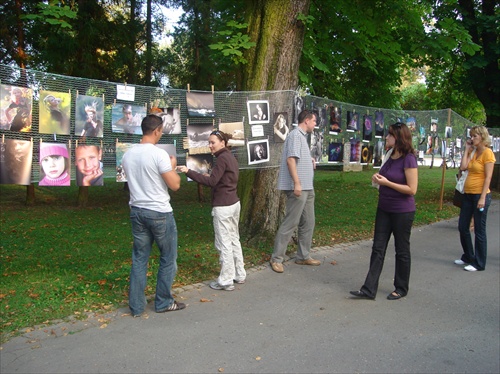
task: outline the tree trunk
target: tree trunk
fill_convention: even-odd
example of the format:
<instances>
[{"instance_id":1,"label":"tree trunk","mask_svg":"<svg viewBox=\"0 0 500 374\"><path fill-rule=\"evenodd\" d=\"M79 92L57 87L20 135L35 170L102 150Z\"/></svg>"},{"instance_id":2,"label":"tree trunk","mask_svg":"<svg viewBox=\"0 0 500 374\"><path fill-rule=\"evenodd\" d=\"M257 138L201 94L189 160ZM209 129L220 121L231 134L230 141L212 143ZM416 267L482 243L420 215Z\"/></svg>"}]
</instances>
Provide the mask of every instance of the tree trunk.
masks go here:
<instances>
[{"instance_id":1,"label":"tree trunk","mask_svg":"<svg viewBox=\"0 0 500 374\"><path fill-rule=\"evenodd\" d=\"M79 187L78 200L78 205L79 207L83 207L87 206L88 200L88 191L89 187L87 186L81 186Z\"/></svg>"},{"instance_id":2,"label":"tree trunk","mask_svg":"<svg viewBox=\"0 0 500 374\"><path fill-rule=\"evenodd\" d=\"M285 90L295 90L298 83L298 71L305 30L305 25L296 19L299 14L308 15L310 0L257 0L249 3L250 7L247 11L248 33L252 41L257 43L256 47L249 50L246 56L249 62L244 72L243 83L243 90L254 91ZM242 207L242 225L250 236L253 243L261 239L273 237L280 223L280 219L284 213L285 201L280 192L276 188L278 168L257 170L242 171L240 175L239 191ZM279 106L286 103L275 103Z\"/></svg>"},{"instance_id":3,"label":"tree trunk","mask_svg":"<svg viewBox=\"0 0 500 374\"><path fill-rule=\"evenodd\" d=\"M152 42L153 44L152 37L152 0L147 0L147 8L146 31L146 43L147 43L146 47L145 78L145 85L151 85L152 71Z\"/></svg>"},{"instance_id":4,"label":"tree trunk","mask_svg":"<svg viewBox=\"0 0 500 374\"><path fill-rule=\"evenodd\" d=\"M137 83L136 60L136 41L137 33L132 33L132 31L128 37L129 39L129 45L130 51L128 63L128 77L127 81L130 83ZM132 29L136 30L136 24L137 16L136 18L137 8L137 0L131 0L130 5L130 17L129 24Z\"/></svg>"},{"instance_id":5,"label":"tree trunk","mask_svg":"<svg viewBox=\"0 0 500 374\"><path fill-rule=\"evenodd\" d=\"M16 0L15 3L16 14L17 34L18 41L17 46L17 54L16 61L18 65L24 70L26 62L26 57L24 37L24 25L23 21L21 17L23 15L22 2L21 0Z\"/></svg>"}]
</instances>

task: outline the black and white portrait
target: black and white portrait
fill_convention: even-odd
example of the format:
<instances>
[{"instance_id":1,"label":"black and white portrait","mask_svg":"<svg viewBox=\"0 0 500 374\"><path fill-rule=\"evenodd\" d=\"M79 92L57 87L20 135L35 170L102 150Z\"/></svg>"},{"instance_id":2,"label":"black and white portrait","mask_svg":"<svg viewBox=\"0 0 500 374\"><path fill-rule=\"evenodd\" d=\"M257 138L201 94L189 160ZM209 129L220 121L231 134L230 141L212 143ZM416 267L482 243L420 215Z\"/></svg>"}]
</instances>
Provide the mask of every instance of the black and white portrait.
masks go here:
<instances>
[{"instance_id":1,"label":"black and white portrait","mask_svg":"<svg viewBox=\"0 0 500 374\"><path fill-rule=\"evenodd\" d=\"M274 113L274 123L273 127L274 141L276 143L283 143L285 140L289 132L288 123L287 124L288 113L286 112L281 112L279 113Z\"/></svg>"},{"instance_id":2,"label":"black and white portrait","mask_svg":"<svg viewBox=\"0 0 500 374\"><path fill-rule=\"evenodd\" d=\"M248 158L248 164L254 164L261 163L269 161L269 145L268 138L264 140L249 141L247 144Z\"/></svg>"},{"instance_id":3,"label":"black and white portrait","mask_svg":"<svg viewBox=\"0 0 500 374\"><path fill-rule=\"evenodd\" d=\"M251 124L268 123L270 122L269 117L269 102L266 100L259 101L248 101L247 104L249 123Z\"/></svg>"}]
</instances>

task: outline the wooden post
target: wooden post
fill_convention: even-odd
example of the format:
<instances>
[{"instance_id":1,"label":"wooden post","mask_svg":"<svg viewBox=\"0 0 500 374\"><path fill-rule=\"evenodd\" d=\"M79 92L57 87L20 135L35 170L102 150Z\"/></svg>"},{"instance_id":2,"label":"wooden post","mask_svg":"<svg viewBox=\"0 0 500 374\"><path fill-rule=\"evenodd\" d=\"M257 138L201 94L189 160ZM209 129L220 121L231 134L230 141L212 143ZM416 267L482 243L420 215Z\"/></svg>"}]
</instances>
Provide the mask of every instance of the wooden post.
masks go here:
<instances>
[{"instance_id":1,"label":"wooden post","mask_svg":"<svg viewBox=\"0 0 500 374\"><path fill-rule=\"evenodd\" d=\"M28 205L34 205L35 201L35 190L34 185L32 182L31 184L27 186L26 203Z\"/></svg>"},{"instance_id":2,"label":"wooden post","mask_svg":"<svg viewBox=\"0 0 500 374\"><path fill-rule=\"evenodd\" d=\"M445 179L446 165L445 156L443 153L443 159L441 167L442 167L442 179L441 184L440 201L439 210L441 211L443 206L444 188ZM451 126L451 108L448 108L448 112L447 127Z\"/></svg>"}]
</instances>

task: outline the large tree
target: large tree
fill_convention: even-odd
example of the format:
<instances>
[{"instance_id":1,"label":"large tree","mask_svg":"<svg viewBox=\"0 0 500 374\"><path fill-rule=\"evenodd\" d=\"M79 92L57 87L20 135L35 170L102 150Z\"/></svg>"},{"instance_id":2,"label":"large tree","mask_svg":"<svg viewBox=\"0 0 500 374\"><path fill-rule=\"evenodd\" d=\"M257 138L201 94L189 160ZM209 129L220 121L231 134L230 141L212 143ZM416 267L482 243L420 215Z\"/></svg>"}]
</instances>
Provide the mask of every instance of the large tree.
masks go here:
<instances>
[{"instance_id":1,"label":"large tree","mask_svg":"<svg viewBox=\"0 0 500 374\"><path fill-rule=\"evenodd\" d=\"M429 62L431 69L434 63L453 65L459 65L472 90L484 107L486 114L486 126L491 127L500 127L500 5L497 0L440 0L434 2L433 12L429 16L429 26L432 39L423 48L428 48Z\"/></svg>"},{"instance_id":2,"label":"large tree","mask_svg":"<svg viewBox=\"0 0 500 374\"><path fill-rule=\"evenodd\" d=\"M256 47L248 50L246 56L248 63L244 68L243 90L259 91L274 90L292 90L296 88L298 83L298 71L306 25L301 21L308 13L310 0L256 0L248 3L249 7L246 12L249 38L256 43ZM280 193L276 189L277 169L242 171L239 186L243 209L242 225L252 237L271 236L276 232L284 208Z\"/></svg>"}]
</instances>

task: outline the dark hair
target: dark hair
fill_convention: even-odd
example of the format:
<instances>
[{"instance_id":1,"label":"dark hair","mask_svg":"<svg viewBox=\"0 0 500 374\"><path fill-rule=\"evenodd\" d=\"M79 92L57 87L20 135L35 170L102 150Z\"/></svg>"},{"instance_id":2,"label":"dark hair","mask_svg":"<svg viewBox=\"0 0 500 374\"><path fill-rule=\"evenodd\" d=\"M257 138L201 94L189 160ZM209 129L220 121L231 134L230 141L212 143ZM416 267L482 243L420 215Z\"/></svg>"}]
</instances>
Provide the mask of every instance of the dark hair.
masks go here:
<instances>
[{"instance_id":1,"label":"dark hair","mask_svg":"<svg viewBox=\"0 0 500 374\"><path fill-rule=\"evenodd\" d=\"M142 121L141 126L143 134L144 135L148 135L150 134L159 127L163 126L163 122L162 118L154 114L148 114Z\"/></svg>"},{"instance_id":2,"label":"dark hair","mask_svg":"<svg viewBox=\"0 0 500 374\"><path fill-rule=\"evenodd\" d=\"M411 132L407 126L407 125L401 122L397 122L391 125L390 125L388 130L389 134L393 135L395 139L395 144L394 149L400 153L405 156L411 153L415 154L415 150L413 149L412 142L412 137Z\"/></svg>"},{"instance_id":3,"label":"dark hair","mask_svg":"<svg viewBox=\"0 0 500 374\"><path fill-rule=\"evenodd\" d=\"M224 132L217 130L215 130L211 132L210 135L213 135L217 137L222 141L224 141L226 147L227 147L228 141L228 136Z\"/></svg>"},{"instance_id":4,"label":"dark hair","mask_svg":"<svg viewBox=\"0 0 500 374\"><path fill-rule=\"evenodd\" d=\"M301 112L300 113L298 117L298 122L299 124L304 122L304 121L313 117L314 115L315 117L315 113L310 111L306 109Z\"/></svg>"}]
</instances>

